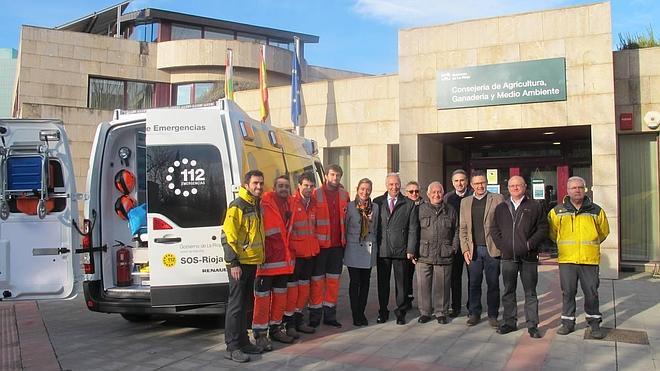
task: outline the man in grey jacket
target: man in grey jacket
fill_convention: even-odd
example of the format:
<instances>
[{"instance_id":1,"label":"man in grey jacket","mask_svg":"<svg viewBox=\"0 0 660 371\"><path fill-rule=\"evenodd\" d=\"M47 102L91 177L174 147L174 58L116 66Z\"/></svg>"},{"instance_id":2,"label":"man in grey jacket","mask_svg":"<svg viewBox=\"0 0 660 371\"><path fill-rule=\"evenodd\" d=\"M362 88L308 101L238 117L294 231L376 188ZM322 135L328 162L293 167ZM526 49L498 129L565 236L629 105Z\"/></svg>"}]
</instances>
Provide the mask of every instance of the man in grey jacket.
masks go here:
<instances>
[{"instance_id":1,"label":"man in grey jacket","mask_svg":"<svg viewBox=\"0 0 660 371\"><path fill-rule=\"evenodd\" d=\"M379 310L378 323L387 322L389 315L388 305L390 292L390 279L392 270L394 270L396 305L394 312L397 318L397 324L401 325L405 324L405 317L407 309L407 299L409 294L406 283L409 279L410 267L408 260L413 259L416 248L419 223L418 225L417 208L412 201L400 193L401 183L398 174L393 173L386 176L386 183L387 193L374 199L374 203L378 204L380 212L379 217L378 239L379 243L379 253L377 261L377 269Z\"/></svg>"},{"instance_id":2,"label":"man in grey jacket","mask_svg":"<svg viewBox=\"0 0 660 371\"><path fill-rule=\"evenodd\" d=\"M419 323L429 322L434 314L439 324L448 324L447 316L449 312L452 263L459 246L458 231L458 218L454 209L443 201L444 188L440 182L434 181L428 187L427 194L429 202L419 205L420 241L418 250L416 254L417 263L418 291L418 304L420 312Z\"/></svg>"}]
</instances>

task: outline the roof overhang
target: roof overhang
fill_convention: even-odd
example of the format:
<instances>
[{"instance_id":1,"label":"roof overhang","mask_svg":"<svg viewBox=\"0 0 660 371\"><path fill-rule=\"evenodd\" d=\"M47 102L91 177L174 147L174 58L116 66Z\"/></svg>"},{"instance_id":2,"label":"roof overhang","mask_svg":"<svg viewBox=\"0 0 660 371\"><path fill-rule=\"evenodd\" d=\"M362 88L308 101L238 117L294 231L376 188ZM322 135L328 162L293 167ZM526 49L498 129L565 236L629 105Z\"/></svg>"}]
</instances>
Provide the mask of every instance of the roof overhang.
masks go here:
<instances>
[{"instance_id":1,"label":"roof overhang","mask_svg":"<svg viewBox=\"0 0 660 371\"><path fill-rule=\"evenodd\" d=\"M314 35L300 33L271 28L252 25L210 18L151 8L141 10L127 13L122 15L121 22L138 23L147 23L156 20L165 20L176 23L181 23L204 26L247 33L289 41L292 41L295 36L299 37L303 43L319 43L319 37Z\"/></svg>"},{"instance_id":2,"label":"roof overhang","mask_svg":"<svg viewBox=\"0 0 660 371\"><path fill-rule=\"evenodd\" d=\"M125 11L131 1L132 0L127 0L99 11L93 13L78 19L53 28L63 30L96 34L100 34L104 33L117 22L118 14L118 7L121 15Z\"/></svg>"}]
</instances>

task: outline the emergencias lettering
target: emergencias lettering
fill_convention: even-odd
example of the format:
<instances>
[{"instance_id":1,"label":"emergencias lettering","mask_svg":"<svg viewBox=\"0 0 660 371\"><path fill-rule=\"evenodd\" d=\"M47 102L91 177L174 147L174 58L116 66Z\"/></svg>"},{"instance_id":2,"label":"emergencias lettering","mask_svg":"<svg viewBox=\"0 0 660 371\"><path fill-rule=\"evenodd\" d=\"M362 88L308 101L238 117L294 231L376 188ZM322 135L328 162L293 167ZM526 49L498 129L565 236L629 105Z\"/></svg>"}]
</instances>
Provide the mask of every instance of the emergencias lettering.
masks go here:
<instances>
[{"instance_id":1,"label":"emergencias lettering","mask_svg":"<svg viewBox=\"0 0 660 371\"><path fill-rule=\"evenodd\" d=\"M205 125L190 124L192 125L160 125L154 124L152 130L155 132L172 132L177 133L181 131L203 131L207 130Z\"/></svg>"}]
</instances>

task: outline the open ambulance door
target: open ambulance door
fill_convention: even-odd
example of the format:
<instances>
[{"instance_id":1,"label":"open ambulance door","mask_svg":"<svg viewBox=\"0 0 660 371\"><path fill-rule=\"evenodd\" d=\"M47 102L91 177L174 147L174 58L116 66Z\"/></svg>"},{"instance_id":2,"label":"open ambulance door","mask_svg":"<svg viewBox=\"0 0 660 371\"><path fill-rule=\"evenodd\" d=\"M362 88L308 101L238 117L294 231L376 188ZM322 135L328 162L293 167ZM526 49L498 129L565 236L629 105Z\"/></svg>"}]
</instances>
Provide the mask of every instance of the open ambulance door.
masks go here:
<instances>
[{"instance_id":1,"label":"open ambulance door","mask_svg":"<svg viewBox=\"0 0 660 371\"><path fill-rule=\"evenodd\" d=\"M160 110L147 110L146 134L147 158L148 239L150 270L151 300L153 306L179 306L224 303L228 296L228 280L221 242L221 227L226 211L228 192L231 188L231 178L230 161L221 119L222 111L215 109L200 109Z\"/></svg>"},{"instance_id":2,"label":"open ambulance door","mask_svg":"<svg viewBox=\"0 0 660 371\"><path fill-rule=\"evenodd\" d=\"M72 160L67 137L61 122L50 120L0 120L0 300L64 299L74 297L77 293L76 285L80 277L79 257L74 252L79 246L79 236L71 221L79 219Z\"/></svg>"}]
</instances>

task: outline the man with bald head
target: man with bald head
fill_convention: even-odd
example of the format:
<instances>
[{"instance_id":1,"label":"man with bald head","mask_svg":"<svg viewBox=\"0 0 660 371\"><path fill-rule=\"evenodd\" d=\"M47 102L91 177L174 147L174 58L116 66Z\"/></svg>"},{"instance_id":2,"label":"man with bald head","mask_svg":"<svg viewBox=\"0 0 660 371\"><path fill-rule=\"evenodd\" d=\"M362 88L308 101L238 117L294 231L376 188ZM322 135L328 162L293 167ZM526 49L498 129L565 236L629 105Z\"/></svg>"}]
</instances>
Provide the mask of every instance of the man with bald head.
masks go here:
<instances>
[{"instance_id":1,"label":"man with bald head","mask_svg":"<svg viewBox=\"0 0 660 371\"><path fill-rule=\"evenodd\" d=\"M407 283L411 274L409 260L414 258L417 245L418 228L417 207L413 201L400 193L401 183L399 175L395 173L389 173L386 178L386 193L374 199L373 202L379 205L379 224L377 237L379 246L377 265L379 312L377 323L385 323L389 317L388 307L390 292L390 280L392 269L394 273L396 305L394 311L396 318L397 324L401 325L405 324L405 316L408 309L408 298L410 294Z\"/></svg>"},{"instance_id":2,"label":"man with bald head","mask_svg":"<svg viewBox=\"0 0 660 371\"><path fill-rule=\"evenodd\" d=\"M427 195L429 201L419 205L418 215L420 227L420 240L415 258L417 262L418 296L418 305L420 312L419 323L429 322L435 316L439 324L447 324L450 304L451 280L452 265L454 257L459 248L458 228L459 224L457 214L453 207L443 202L444 188L440 182L434 181L428 185Z\"/></svg>"},{"instance_id":3,"label":"man with bald head","mask_svg":"<svg viewBox=\"0 0 660 371\"><path fill-rule=\"evenodd\" d=\"M524 306L526 325L530 337L535 338L541 337L538 327L539 320L536 288L538 281L538 253L539 247L546 237L548 232L548 224L542 206L536 201L527 197L525 180L520 176L512 176L508 182L508 190L511 197L496 207L495 211L493 239L497 247L501 252L501 269L504 288L501 300L503 307L503 320L497 332L501 334L506 334L517 330L517 302L516 295L517 283L519 274L525 293L525 302Z\"/></svg>"}]
</instances>

